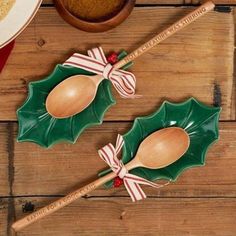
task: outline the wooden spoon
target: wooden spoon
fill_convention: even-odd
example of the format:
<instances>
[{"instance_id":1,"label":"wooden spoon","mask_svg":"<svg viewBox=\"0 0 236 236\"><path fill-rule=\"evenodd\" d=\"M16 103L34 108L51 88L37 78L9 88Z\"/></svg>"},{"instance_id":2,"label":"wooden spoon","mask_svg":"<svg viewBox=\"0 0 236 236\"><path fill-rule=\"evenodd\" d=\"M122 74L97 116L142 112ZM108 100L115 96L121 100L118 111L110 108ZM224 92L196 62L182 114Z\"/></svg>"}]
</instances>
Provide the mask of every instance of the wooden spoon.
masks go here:
<instances>
[{"instance_id":1,"label":"wooden spoon","mask_svg":"<svg viewBox=\"0 0 236 236\"><path fill-rule=\"evenodd\" d=\"M58 119L62 118L66 118L74 115L82 111L89 106L94 99L96 95L98 86L103 79L104 79L102 75L89 76L83 75L76 75L71 77L70 77L59 84L50 92L46 100L46 108L49 114ZM116 69L120 68L129 62L133 60L178 31L191 23L208 12L213 9L215 5L210 1L208 1L172 25L162 32L157 35L134 51L128 55L123 59L114 65Z\"/></svg>"},{"instance_id":2,"label":"wooden spoon","mask_svg":"<svg viewBox=\"0 0 236 236\"><path fill-rule=\"evenodd\" d=\"M174 127L170 127L155 132L148 136L140 145L136 155L130 162L125 165L128 171L129 170L139 167L143 167L151 169L156 169L165 167L173 163L181 157L187 150L189 146L190 142L189 136L182 128ZM14 223L12 227L15 231L19 231L28 225L52 213L69 204L84 195L88 193L116 177L116 173L112 172L77 190L41 209L33 213Z\"/></svg>"}]
</instances>

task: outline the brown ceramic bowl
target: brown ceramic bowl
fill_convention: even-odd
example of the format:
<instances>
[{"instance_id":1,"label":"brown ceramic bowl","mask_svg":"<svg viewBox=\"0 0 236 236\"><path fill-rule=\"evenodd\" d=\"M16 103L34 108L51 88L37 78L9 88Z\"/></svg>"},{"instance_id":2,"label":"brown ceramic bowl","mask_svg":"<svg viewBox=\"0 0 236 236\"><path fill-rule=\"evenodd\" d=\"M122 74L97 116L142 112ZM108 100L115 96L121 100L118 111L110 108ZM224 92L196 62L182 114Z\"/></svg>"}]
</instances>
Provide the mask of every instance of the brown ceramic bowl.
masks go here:
<instances>
[{"instance_id":1,"label":"brown ceramic bowl","mask_svg":"<svg viewBox=\"0 0 236 236\"><path fill-rule=\"evenodd\" d=\"M65 0L54 0L55 5L59 13L64 20L75 27L84 31L91 32L101 32L109 30L115 27L124 21L129 15L134 7L135 3L135 0L126 0L122 7L116 14L111 16L110 18L103 21L96 21L98 22L92 21L87 21L79 18L74 15L66 8L65 4Z\"/></svg>"}]
</instances>

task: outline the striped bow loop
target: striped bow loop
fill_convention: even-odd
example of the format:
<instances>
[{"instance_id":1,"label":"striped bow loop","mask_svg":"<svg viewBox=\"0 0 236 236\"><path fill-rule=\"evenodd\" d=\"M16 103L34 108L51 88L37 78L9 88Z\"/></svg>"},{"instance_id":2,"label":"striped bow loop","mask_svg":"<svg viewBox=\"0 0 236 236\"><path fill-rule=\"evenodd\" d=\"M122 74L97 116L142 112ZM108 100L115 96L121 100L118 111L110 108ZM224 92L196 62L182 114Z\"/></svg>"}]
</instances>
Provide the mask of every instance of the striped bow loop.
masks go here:
<instances>
[{"instance_id":1,"label":"striped bow loop","mask_svg":"<svg viewBox=\"0 0 236 236\"><path fill-rule=\"evenodd\" d=\"M103 51L101 47L97 47L90 50L88 50L88 56L82 54L76 53L73 54L63 65L71 66L83 69L96 74L102 75L105 79L109 79L112 83L115 88L121 96L121 97L126 98L132 98L136 97L135 94L136 80L135 76L131 73L120 69L116 69L109 63L108 62Z\"/></svg>"},{"instance_id":2,"label":"striped bow loop","mask_svg":"<svg viewBox=\"0 0 236 236\"><path fill-rule=\"evenodd\" d=\"M115 172L117 176L118 176L123 180L125 187L131 198L133 202L146 198L146 196L144 192L140 186L141 184L150 186L155 188L159 188L164 186L168 184L169 182L165 184L157 184L140 177L129 173L122 161L117 158L117 156L121 149L124 144L123 136L119 135L118 135L115 148L111 143L110 143L105 146L98 151L100 157L109 165L113 172Z\"/></svg>"}]
</instances>

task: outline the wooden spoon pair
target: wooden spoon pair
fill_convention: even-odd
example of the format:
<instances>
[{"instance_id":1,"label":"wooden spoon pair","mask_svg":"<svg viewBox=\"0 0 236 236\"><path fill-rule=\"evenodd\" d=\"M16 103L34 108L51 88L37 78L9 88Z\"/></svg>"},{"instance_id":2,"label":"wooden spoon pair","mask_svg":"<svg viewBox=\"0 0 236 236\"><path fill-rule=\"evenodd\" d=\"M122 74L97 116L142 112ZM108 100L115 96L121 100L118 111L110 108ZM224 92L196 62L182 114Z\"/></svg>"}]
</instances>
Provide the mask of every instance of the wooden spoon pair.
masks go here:
<instances>
[{"instance_id":1,"label":"wooden spoon pair","mask_svg":"<svg viewBox=\"0 0 236 236\"><path fill-rule=\"evenodd\" d=\"M66 79L56 86L49 94L46 100L46 108L49 114L58 119L65 118L72 116L82 111L89 106L94 99L96 95L98 87L102 80L104 79L102 75L87 76L85 75L76 75ZM114 65L116 69L120 68L129 62L132 61L139 56L183 28L188 25L214 8L214 4L210 1L208 1L172 25L162 32L157 35L128 55L123 59Z\"/></svg>"},{"instance_id":2,"label":"wooden spoon pair","mask_svg":"<svg viewBox=\"0 0 236 236\"><path fill-rule=\"evenodd\" d=\"M173 163L179 159L187 150L189 146L190 142L189 136L182 128L174 127L170 127L155 132L148 136L140 145L135 158L125 165L127 170L131 170L138 167L143 167L151 169L156 169L165 167ZM74 201L84 195L88 193L116 177L116 173L112 172L79 189L56 201L47 206L46 206L14 223L12 227L16 232L46 216L58 210Z\"/></svg>"}]
</instances>

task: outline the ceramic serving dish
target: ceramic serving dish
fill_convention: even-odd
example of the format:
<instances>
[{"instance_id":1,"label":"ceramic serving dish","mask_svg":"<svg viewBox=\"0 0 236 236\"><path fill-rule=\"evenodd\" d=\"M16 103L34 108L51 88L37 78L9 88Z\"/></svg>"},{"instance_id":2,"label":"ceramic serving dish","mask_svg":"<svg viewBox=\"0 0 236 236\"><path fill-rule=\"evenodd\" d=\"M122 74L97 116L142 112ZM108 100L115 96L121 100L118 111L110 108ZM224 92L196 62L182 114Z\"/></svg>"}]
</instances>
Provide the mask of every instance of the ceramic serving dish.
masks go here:
<instances>
[{"instance_id":1,"label":"ceramic serving dish","mask_svg":"<svg viewBox=\"0 0 236 236\"><path fill-rule=\"evenodd\" d=\"M27 141L36 143L43 147L49 147L59 142L67 142L74 143L85 128L102 123L103 117L107 109L116 103L111 92L111 82L107 80L103 80L99 86L95 99L85 110L71 117L62 119L57 119L53 117L47 112L45 104L47 96L53 88L65 79L71 76L81 74L88 75L92 75L92 73L86 71L75 67L65 66L59 64L55 68L52 74L45 78L45 79L29 83L29 88L28 97L23 105L17 110L17 114L19 125L18 136L17 140L20 142ZM118 61L128 54L124 51L119 54ZM133 64L129 63L122 69L126 69Z\"/></svg>"},{"instance_id":2,"label":"ceramic serving dish","mask_svg":"<svg viewBox=\"0 0 236 236\"><path fill-rule=\"evenodd\" d=\"M4 47L6 45L16 38L26 27L31 21L39 8L42 1L43 0L34 0L36 1L28 0L16 0L12 8L4 19L0 21L0 48Z\"/></svg>"},{"instance_id":3,"label":"ceramic serving dish","mask_svg":"<svg viewBox=\"0 0 236 236\"><path fill-rule=\"evenodd\" d=\"M168 127L181 127L189 134L190 140L190 145L186 153L178 160L174 163L164 168L152 170L145 168L138 168L131 171L131 173L152 181L159 179L166 179L175 181L180 174L186 169L191 167L204 165L207 151L210 145L216 141L219 137L218 124L221 108L207 106L193 98L190 99L182 103L173 103L165 101L157 111L150 115L142 117L136 118L130 131L123 135L125 143L124 142L122 160L125 163L129 162L135 155L141 142L150 134L160 129ZM101 173L102 176L110 171L108 170ZM112 181L106 185L108 186L112 185Z\"/></svg>"},{"instance_id":4,"label":"ceramic serving dish","mask_svg":"<svg viewBox=\"0 0 236 236\"><path fill-rule=\"evenodd\" d=\"M112 16L108 19L101 21L87 21L77 17L70 12L67 8L65 2L65 0L54 0L55 5L59 13L64 20L75 27L84 31L91 32L101 32L109 30L115 27L123 22L130 14L135 4L135 0L126 0L122 7L115 15L110 15Z\"/></svg>"}]
</instances>

